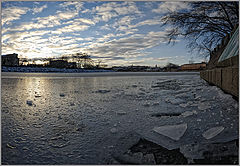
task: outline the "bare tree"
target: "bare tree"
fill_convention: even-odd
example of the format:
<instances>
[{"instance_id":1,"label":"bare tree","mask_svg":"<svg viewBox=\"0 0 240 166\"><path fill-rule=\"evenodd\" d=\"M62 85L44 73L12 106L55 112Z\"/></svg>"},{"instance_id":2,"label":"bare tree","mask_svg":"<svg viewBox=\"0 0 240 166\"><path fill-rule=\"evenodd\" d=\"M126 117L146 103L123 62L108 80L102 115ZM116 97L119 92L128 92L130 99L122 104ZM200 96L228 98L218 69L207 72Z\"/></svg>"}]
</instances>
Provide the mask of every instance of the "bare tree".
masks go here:
<instances>
[{"instance_id":1,"label":"bare tree","mask_svg":"<svg viewBox=\"0 0 240 166\"><path fill-rule=\"evenodd\" d=\"M167 35L170 43L174 43L178 37L183 37L188 40L187 48L191 51L197 51L205 56L209 56L209 53L221 42L222 38L229 34L233 30L235 26L239 24L239 3L231 1L226 2L220 1L222 2L215 2L203 1L198 2L188 2L189 8L173 12L169 12L162 17L163 26L171 26L171 28L167 31Z\"/></svg>"}]
</instances>

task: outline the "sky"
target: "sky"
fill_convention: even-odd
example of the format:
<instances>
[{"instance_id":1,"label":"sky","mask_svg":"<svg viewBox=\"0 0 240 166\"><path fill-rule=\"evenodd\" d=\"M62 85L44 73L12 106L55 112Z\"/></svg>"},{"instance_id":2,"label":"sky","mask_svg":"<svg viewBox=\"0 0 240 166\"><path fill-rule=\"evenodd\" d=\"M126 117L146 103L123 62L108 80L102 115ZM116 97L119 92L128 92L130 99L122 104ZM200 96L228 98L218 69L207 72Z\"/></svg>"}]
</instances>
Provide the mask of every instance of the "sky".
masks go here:
<instances>
[{"instance_id":1,"label":"sky","mask_svg":"<svg viewBox=\"0 0 240 166\"><path fill-rule=\"evenodd\" d=\"M183 10L190 7L187 3L181 2L172 2L140 1L136 2L124 1L117 2L101 1L90 2L78 1L70 1L66 2L62 1L6 1L2 3L2 54L18 53L19 57L30 58L45 58L77 53L87 53L94 61L100 61L110 66L125 66L132 65L163 66L170 62L179 65L189 63L189 59L198 62L205 60L196 53L189 53L186 47L187 42L182 38L176 40L175 45L167 44L166 32L170 27L167 26L163 27L161 21L161 17L169 11Z\"/></svg>"}]
</instances>

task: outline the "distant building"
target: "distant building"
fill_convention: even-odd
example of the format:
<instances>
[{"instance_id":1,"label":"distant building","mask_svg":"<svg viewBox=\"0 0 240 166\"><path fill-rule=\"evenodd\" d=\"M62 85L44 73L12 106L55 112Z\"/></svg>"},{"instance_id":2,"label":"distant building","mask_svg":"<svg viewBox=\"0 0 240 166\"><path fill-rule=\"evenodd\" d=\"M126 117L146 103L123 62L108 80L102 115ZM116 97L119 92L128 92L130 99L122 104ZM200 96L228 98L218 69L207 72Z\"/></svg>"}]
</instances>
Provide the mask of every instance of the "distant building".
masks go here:
<instances>
[{"instance_id":1,"label":"distant building","mask_svg":"<svg viewBox=\"0 0 240 166\"><path fill-rule=\"evenodd\" d=\"M2 64L2 66L19 66L19 61L18 54L14 53L12 54L2 55L2 60L1 58Z\"/></svg>"},{"instance_id":2,"label":"distant building","mask_svg":"<svg viewBox=\"0 0 240 166\"><path fill-rule=\"evenodd\" d=\"M151 68L148 66L135 66L131 65L133 66L114 66L113 65L112 70L117 71L127 71L134 72L147 71L147 69Z\"/></svg>"},{"instance_id":3,"label":"distant building","mask_svg":"<svg viewBox=\"0 0 240 166\"><path fill-rule=\"evenodd\" d=\"M181 65L181 70L201 70L206 68L206 63L204 62L200 63L187 64Z\"/></svg>"}]
</instances>

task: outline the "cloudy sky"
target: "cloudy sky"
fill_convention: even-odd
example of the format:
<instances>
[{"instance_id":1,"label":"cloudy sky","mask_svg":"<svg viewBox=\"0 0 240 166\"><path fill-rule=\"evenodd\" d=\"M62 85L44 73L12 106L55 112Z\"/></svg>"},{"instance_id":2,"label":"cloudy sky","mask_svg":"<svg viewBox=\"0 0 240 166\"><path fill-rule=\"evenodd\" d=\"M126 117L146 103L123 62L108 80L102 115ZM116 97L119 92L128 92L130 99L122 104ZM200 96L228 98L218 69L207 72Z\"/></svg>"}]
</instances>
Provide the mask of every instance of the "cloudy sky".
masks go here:
<instances>
[{"instance_id":1,"label":"cloudy sky","mask_svg":"<svg viewBox=\"0 0 240 166\"><path fill-rule=\"evenodd\" d=\"M169 62L178 64L180 65L186 63L193 58L197 62L204 60L193 53L188 53L185 47L187 43L182 39L177 40L175 45L167 45L167 41L165 35L168 27L161 27L161 23L160 19L166 12L184 9L189 6L182 2L131 2L127 1L117 2L64 2L60 1L50 2L29 2L20 1L16 2L2 2L2 54L17 53L22 57L32 58L43 57L53 57L80 52L89 54L95 60L100 60L109 66L116 65L139 65L164 66Z\"/></svg>"}]
</instances>

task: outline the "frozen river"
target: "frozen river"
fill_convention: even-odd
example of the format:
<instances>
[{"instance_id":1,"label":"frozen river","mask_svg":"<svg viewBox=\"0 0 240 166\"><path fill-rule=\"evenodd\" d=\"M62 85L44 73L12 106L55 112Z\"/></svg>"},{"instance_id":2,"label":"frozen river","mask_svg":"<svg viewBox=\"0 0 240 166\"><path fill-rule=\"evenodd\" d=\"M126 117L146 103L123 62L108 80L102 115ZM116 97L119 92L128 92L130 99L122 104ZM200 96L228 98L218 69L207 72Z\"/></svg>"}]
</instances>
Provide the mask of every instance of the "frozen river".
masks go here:
<instances>
[{"instance_id":1,"label":"frozen river","mask_svg":"<svg viewBox=\"0 0 240 166\"><path fill-rule=\"evenodd\" d=\"M195 142L220 142L229 141L238 138L238 102L232 99L230 95L225 94L218 88L214 86L210 86L200 78L199 73L185 73L68 73L63 74L45 73L2 73L1 85L2 148L2 164L116 164L117 162L112 156L113 151L119 148L119 140L126 137L127 133L137 133L147 139L171 149ZM169 125L178 125L181 124L187 124L187 129L179 140L174 140L153 131L154 127ZM207 139L203 133L214 126L224 130L218 133L212 139Z\"/></svg>"}]
</instances>

